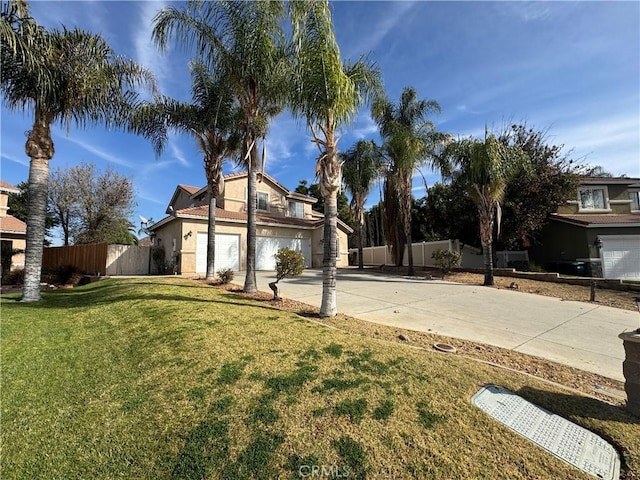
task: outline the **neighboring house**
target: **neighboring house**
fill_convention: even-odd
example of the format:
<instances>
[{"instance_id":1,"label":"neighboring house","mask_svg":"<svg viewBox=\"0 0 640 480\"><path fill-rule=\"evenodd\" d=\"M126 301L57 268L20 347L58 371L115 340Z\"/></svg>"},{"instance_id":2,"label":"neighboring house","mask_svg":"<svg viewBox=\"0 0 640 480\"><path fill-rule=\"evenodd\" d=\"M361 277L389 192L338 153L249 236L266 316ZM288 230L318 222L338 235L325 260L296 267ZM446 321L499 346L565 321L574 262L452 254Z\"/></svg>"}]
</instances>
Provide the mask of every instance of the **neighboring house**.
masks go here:
<instances>
[{"instance_id":1,"label":"neighboring house","mask_svg":"<svg viewBox=\"0 0 640 480\"><path fill-rule=\"evenodd\" d=\"M567 268L566 273L575 273L606 278L640 280L640 178L610 177L583 177L575 196L559 208L557 213L552 215L549 222L542 232L541 243L529 250L530 258L537 263L562 269Z\"/></svg>"},{"instance_id":2,"label":"neighboring house","mask_svg":"<svg viewBox=\"0 0 640 480\"><path fill-rule=\"evenodd\" d=\"M24 253L19 253L12 256L9 265L5 265L5 259L9 257L9 252L16 250L24 252L26 245L26 224L22 221L8 214L8 197L10 193L21 193L18 189L12 185L0 180L0 240L2 255L2 273L17 268L24 268Z\"/></svg>"},{"instance_id":3,"label":"neighboring house","mask_svg":"<svg viewBox=\"0 0 640 480\"><path fill-rule=\"evenodd\" d=\"M312 210L312 205L318 201L314 198L291 191L266 173L258 175L257 194L257 221L256 270L275 270L275 254L280 248L287 247L302 251L306 267L321 267L323 258L323 215ZM155 245L164 247L166 259L174 264L176 272L183 274L206 274L208 201L207 186L200 188L178 184L167 209L168 216L149 227L155 239ZM216 272L222 269L244 270L246 259L247 185L247 172L225 175L224 192L217 199L215 265ZM339 267L348 265L348 236L353 230L338 219L338 252L337 263Z\"/></svg>"}]
</instances>

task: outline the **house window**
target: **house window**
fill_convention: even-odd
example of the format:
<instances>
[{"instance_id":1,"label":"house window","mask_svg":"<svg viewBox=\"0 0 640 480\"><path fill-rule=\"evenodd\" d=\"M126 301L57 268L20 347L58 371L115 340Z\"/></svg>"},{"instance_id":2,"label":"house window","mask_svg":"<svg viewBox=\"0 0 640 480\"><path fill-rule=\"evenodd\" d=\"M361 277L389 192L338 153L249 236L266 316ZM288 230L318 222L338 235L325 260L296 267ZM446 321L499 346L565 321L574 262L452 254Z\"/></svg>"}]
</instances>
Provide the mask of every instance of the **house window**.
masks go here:
<instances>
[{"instance_id":1,"label":"house window","mask_svg":"<svg viewBox=\"0 0 640 480\"><path fill-rule=\"evenodd\" d=\"M269 197L268 193L262 192L257 192L257 209L260 210L267 211L268 209L269 201Z\"/></svg>"},{"instance_id":2,"label":"house window","mask_svg":"<svg viewBox=\"0 0 640 480\"><path fill-rule=\"evenodd\" d=\"M598 187L600 188L581 188L579 192L580 210L604 210L608 209L608 197L606 188Z\"/></svg>"},{"instance_id":3,"label":"house window","mask_svg":"<svg viewBox=\"0 0 640 480\"><path fill-rule=\"evenodd\" d=\"M300 202L289 201L289 215L290 217L299 218L304 218L304 204Z\"/></svg>"},{"instance_id":4,"label":"house window","mask_svg":"<svg viewBox=\"0 0 640 480\"><path fill-rule=\"evenodd\" d=\"M636 211L640 211L640 191L630 191L629 193L629 197L631 201L631 210Z\"/></svg>"}]
</instances>

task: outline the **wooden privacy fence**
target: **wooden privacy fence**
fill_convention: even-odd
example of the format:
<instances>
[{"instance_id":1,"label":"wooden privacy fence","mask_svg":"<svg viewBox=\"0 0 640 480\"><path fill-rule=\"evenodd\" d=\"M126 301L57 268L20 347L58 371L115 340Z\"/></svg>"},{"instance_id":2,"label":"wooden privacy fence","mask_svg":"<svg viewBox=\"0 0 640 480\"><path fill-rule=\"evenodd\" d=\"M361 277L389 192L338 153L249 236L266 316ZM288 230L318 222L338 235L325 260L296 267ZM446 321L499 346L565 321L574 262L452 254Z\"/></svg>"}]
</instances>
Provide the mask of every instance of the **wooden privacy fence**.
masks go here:
<instances>
[{"instance_id":1,"label":"wooden privacy fence","mask_svg":"<svg viewBox=\"0 0 640 480\"><path fill-rule=\"evenodd\" d=\"M126 245L109 245L105 243L93 244L59 247L49 247L44 249L42 267L44 271L50 271L62 266L71 265L81 272L90 275L146 275L152 273L151 247L146 247Z\"/></svg>"}]
</instances>

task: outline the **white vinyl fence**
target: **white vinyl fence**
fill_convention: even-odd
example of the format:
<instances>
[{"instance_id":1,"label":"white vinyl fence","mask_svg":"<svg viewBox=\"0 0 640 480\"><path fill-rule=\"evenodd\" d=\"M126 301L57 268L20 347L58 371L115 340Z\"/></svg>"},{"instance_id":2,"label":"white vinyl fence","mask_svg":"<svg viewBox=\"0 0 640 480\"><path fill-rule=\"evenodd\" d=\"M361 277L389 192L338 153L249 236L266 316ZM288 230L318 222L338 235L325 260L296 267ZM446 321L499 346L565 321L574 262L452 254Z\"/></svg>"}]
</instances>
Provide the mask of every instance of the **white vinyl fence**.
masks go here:
<instances>
[{"instance_id":1,"label":"white vinyl fence","mask_svg":"<svg viewBox=\"0 0 640 480\"><path fill-rule=\"evenodd\" d=\"M483 256L481 250L472 246L462 244L457 240L445 240L441 241L412 243L414 266L436 267L431 255L437 250L448 250L462 253L461 268L483 268ZM367 247L363 248L363 264L369 266L392 265L394 263L388 246L379 246L375 247ZM517 261L528 261L528 252L524 251L505 251L501 252L497 252L498 262L497 267L507 267L508 262ZM355 264L357 264L358 248L353 248L348 251L354 256ZM407 247L406 246L403 258L403 265L408 265Z\"/></svg>"},{"instance_id":2,"label":"white vinyl fence","mask_svg":"<svg viewBox=\"0 0 640 480\"><path fill-rule=\"evenodd\" d=\"M106 275L116 276L119 275L147 275L152 273L153 268L151 256L151 251L152 247L148 246L121 245L113 244L108 245L106 263Z\"/></svg>"},{"instance_id":3,"label":"white vinyl fence","mask_svg":"<svg viewBox=\"0 0 640 480\"><path fill-rule=\"evenodd\" d=\"M497 268L505 268L509 267L509 262L529 262L528 251L496 251L497 261Z\"/></svg>"}]
</instances>

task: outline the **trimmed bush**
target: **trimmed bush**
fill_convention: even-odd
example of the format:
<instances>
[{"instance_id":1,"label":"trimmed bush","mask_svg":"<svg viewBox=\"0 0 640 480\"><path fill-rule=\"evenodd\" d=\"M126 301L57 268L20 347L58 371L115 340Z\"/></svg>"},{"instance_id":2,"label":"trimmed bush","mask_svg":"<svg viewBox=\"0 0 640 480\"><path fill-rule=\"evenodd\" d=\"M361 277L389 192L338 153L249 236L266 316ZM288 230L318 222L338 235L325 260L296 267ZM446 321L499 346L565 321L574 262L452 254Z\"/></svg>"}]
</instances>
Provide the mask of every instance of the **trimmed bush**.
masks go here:
<instances>
[{"instance_id":1,"label":"trimmed bush","mask_svg":"<svg viewBox=\"0 0 640 480\"><path fill-rule=\"evenodd\" d=\"M232 269L226 268L228 269L222 269L217 272L217 274L219 278L221 284L226 284L230 283L233 279L234 277L234 273Z\"/></svg>"},{"instance_id":2,"label":"trimmed bush","mask_svg":"<svg viewBox=\"0 0 640 480\"><path fill-rule=\"evenodd\" d=\"M450 272L453 268L459 266L462 258L460 253L455 251L445 250L438 249L432 253L432 257L435 261L436 266L440 269L442 276L444 276Z\"/></svg>"},{"instance_id":3,"label":"trimmed bush","mask_svg":"<svg viewBox=\"0 0 640 480\"><path fill-rule=\"evenodd\" d=\"M2 276L1 280L3 285L21 285L24 283L24 279L25 273L24 269L17 269L6 273L8 274Z\"/></svg>"},{"instance_id":4,"label":"trimmed bush","mask_svg":"<svg viewBox=\"0 0 640 480\"><path fill-rule=\"evenodd\" d=\"M55 284L64 285L77 285L82 277L82 275L76 267L72 265L62 265L53 269L53 276Z\"/></svg>"},{"instance_id":5,"label":"trimmed bush","mask_svg":"<svg viewBox=\"0 0 640 480\"><path fill-rule=\"evenodd\" d=\"M281 249L275 254L276 264L276 281L268 284L274 293L274 300L280 298L279 295L277 283L282 279L298 276L304 271L304 258L300 251L294 250L286 247Z\"/></svg>"}]
</instances>

